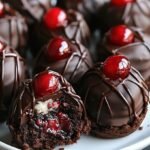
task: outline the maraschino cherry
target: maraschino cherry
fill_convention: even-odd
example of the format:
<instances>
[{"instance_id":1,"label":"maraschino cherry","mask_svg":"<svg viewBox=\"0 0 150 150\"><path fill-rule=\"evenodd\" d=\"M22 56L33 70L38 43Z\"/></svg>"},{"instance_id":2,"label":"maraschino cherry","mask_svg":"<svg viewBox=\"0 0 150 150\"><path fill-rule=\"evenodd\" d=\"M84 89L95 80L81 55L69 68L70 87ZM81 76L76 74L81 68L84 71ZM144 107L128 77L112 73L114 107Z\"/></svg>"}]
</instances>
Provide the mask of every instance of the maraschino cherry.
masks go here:
<instances>
[{"instance_id":1,"label":"maraschino cherry","mask_svg":"<svg viewBox=\"0 0 150 150\"><path fill-rule=\"evenodd\" d=\"M121 6L125 6L129 3L132 3L136 1L134 0L111 0L111 4L114 6L121 7Z\"/></svg>"},{"instance_id":2,"label":"maraschino cherry","mask_svg":"<svg viewBox=\"0 0 150 150\"><path fill-rule=\"evenodd\" d=\"M125 25L117 25L119 26L112 27L108 33L108 41L112 44L119 46L123 46L134 42L134 38L135 36L132 30L131 30Z\"/></svg>"},{"instance_id":3,"label":"maraschino cherry","mask_svg":"<svg viewBox=\"0 0 150 150\"><path fill-rule=\"evenodd\" d=\"M60 27L64 27L67 23L67 15L64 10L58 7L54 7L54 8L49 9L45 15L44 16L43 20L46 27L51 30L56 29Z\"/></svg>"},{"instance_id":4,"label":"maraschino cherry","mask_svg":"<svg viewBox=\"0 0 150 150\"><path fill-rule=\"evenodd\" d=\"M55 37L57 38L53 38L50 42L48 46L47 51L48 60L51 61L56 61L64 59L70 57L70 56L72 53L70 47L68 43L64 38L60 37Z\"/></svg>"},{"instance_id":5,"label":"maraschino cherry","mask_svg":"<svg viewBox=\"0 0 150 150\"><path fill-rule=\"evenodd\" d=\"M114 55L116 56L111 56L106 59L103 65L103 72L105 76L111 80L124 79L129 75L130 69L131 68L130 63L126 57L124 56L118 55Z\"/></svg>"},{"instance_id":6,"label":"maraschino cherry","mask_svg":"<svg viewBox=\"0 0 150 150\"><path fill-rule=\"evenodd\" d=\"M46 71L44 72L43 72L34 77L33 82L33 86L35 97L38 98L45 96L49 94L51 94L57 91L59 87L59 80L52 72Z\"/></svg>"}]
</instances>

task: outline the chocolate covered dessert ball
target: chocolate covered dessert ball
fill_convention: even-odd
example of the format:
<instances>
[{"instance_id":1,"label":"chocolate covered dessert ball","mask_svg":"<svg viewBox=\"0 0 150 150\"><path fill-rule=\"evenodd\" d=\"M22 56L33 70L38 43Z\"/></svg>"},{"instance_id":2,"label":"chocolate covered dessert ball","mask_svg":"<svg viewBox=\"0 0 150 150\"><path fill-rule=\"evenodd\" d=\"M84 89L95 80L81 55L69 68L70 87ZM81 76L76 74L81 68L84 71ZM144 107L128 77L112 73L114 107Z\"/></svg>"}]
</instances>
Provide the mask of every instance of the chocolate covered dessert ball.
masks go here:
<instances>
[{"instance_id":1,"label":"chocolate covered dessert ball","mask_svg":"<svg viewBox=\"0 0 150 150\"><path fill-rule=\"evenodd\" d=\"M46 68L50 68L50 69L60 73L62 75L71 83L74 84L76 84L86 71L92 67L94 65L93 64L89 51L82 45L76 42L67 40L65 38L61 37L55 37L41 50L35 61L34 72L34 74L42 71L46 69Z\"/></svg>"},{"instance_id":2,"label":"chocolate covered dessert ball","mask_svg":"<svg viewBox=\"0 0 150 150\"><path fill-rule=\"evenodd\" d=\"M123 24L119 25L117 25L109 29L104 35L104 36L99 42L97 46L97 51L99 55L99 60L102 61L103 61L109 56L116 52L116 49L118 49L125 46L134 44L135 43L141 43L145 41L148 41L146 36L145 35L139 28L129 27Z\"/></svg>"},{"instance_id":3,"label":"chocolate covered dessert ball","mask_svg":"<svg viewBox=\"0 0 150 150\"><path fill-rule=\"evenodd\" d=\"M83 45L88 46L89 46L90 42L90 32L88 27L84 19L80 13L76 11L72 10L68 10L66 11L60 8L56 7L53 8L48 10L45 14L43 18L43 20L39 26L37 25L34 30L33 33L31 43L32 41L32 45L34 44L35 47L34 50L37 49L36 52L40 49L38 48L41 47L45 44L53 37L59 36L60 35L65 37L71 40L73 40L81 42Z\"/></svg>"},{"instance_id":4,"label":"chocolate covered dessert ball","mask_svg":"<svg viewBox=\"0 0 150 150\"><path fill-rule=\"evenodd\" d=\"M127 57L130 61L132 66L136 68L142 75L146 81L149 87L150 87L150 69L149 71L150 65L150 44L146 42L147 38L143 33L137 30L133 29L133 30L124 25L119 25L112 28L105 34L104 38L101 43L98 47L98 51L100 59L100 60L104 60L109 56L115 54L121 54Z\"/></svg>"},{"instance_id":5,"label":"chocolate covered dessert ball","mask_svg":"<svg viewBox=\"0 0 150 150\"><path fill-rule=\"evenodd\" d=\"M16 51L11 48L5 43L4 43L2 39L0 39L0 122L6 121L8 114L9 108L13 98L22 80L24 80L26 77L26 67L25 63L23 59Z\"/></svg>"},{"instance_id":6,"label":"chocolate covered dessert ball","mask_svg":"<svg viewBox=\"0 0 150 150\"><path fill-rule=\"evenodd\" d=\"M80 94L84 102L87 112L88 116L91 121L91 134L99 137L106 138L116 138L125 136L132 133L139 127L143 120L145 116L147 111L147 107L149 100L149 93L147 85L145 83L143 78L139 72L134 68L130 64L130 63L126 57L121 55L116 55L110 57L106 59L104 63L98 64L92 69L85 74L80 82Z\"/></svg>"},{"instance_id":7,"label":"chocolate covered dessert ball","mask_svg":"<svg viewBox=\"0 0 150 150\"><path fill-rule=\"evenodd\" d=\"M62 76L55 72L49 70L36 75L32 80L27 80L24 82L22 84L19 91L16 96L11 109L8 123L12 135L13 141L19 148L23 149L45 149L49 150L54 148L55 146L75 143L80 137L80 133L87 133L90 128L90 123L87 118L84 106L82 101L78 95L77 96L72 87Z\"/></svg>"},{"instance_id":8,"label":"chocolate covered dessert ball","mask_svg":"<svg viewBox=\"0 0 150 150\"><path fill-rule=\"evenodd\" d=\"M44 14L48 9L56 5L57 4L57 0L8 0L6 1L10 3L8 4L10 4L23 15L27 18L29 24L31 24L35 22L36 20L36 22L40 22L41 21Z\"/></svg>"},{"instance_id":9,"label":"chocolate covered dessert ball","mask_svg":"<svg viewBox=\"0 0 150 150\"><path fill-rule=\"evenodd\" d=\"M15 49L20 53L23 54L27 45L28 37L28 28L25 20L23 16L22 16L17 12L11 8L8 4L4 3L3 4L0 0L0 36L4 39L5 39L8 44Z\"/></svg>"},{"instance_id":10,"label":"chocolate covered dessert ball","mask_svg":"<svg viewBox=\"0 0 150 150\"><path fill-rule=\"evenodd\" d=\"M150 24L149 20L150 18L150 1L148 0L112 0L106 4L105 5L100 11L99 14L99 23L102 30L102 32L107 31L113 26L120 24L126 24L129 26L134 26L143 29L144 32L150 34Z\"/></svg>"}]
</instances>

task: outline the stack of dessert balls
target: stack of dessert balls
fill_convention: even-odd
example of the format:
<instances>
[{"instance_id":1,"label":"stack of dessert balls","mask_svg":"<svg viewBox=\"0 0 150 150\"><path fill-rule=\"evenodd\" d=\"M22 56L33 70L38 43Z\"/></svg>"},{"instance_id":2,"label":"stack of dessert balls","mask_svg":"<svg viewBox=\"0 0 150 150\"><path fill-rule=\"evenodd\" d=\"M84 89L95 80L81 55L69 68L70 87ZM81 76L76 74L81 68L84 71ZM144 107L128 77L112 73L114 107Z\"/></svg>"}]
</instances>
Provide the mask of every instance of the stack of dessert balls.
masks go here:
<instances>
[{"instance_id":1,"label":"stack of dessert balls","mask_svg":"<svg viewBox=\"0 0 150 150\"><path fill-rule=\"evenodd\" d=\"M86 134L102 138L117 138L129 135L140 127L147 113L149 100L150 76L150 0L41 0L6 0L4 1L0 0L0 7L0 92L0 123L6 122L10 130L12 137L12 145L24 150L31 149L41 150L45 149L49 150L59 146L76 143L82 134Z\"/></svg>"}]
</instances>

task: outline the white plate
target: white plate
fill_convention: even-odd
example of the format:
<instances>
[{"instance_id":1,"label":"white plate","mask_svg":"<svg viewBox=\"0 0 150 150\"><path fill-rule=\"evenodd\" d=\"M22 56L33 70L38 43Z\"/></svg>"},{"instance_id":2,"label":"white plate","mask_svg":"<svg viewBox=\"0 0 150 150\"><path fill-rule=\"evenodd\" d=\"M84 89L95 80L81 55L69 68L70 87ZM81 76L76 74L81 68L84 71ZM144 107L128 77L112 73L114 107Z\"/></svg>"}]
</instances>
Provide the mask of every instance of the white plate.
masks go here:
<instances>
[{"instance_id":1,"label":"white plate","mask_svg":"<svg viewBox=\"0 0 150 150\"><path fill-rule=\"evenodd\" d=\"M141 126L142 128L142 130L138 130L132 134L126 137L117 139L109 140L101 139L90 136L82 136L78 142L72 145L67 146L66 145L65 150L101 150L124 150L140 150L144 148L149 145L150 145L150 107L144 121ZM10 146L11 137L8 129L6 125L7 124L1 124L0 127L0 141L3 141L1 142L0 143L0 150L17 150L17 149Z\"/></svg>"}]
</instances>

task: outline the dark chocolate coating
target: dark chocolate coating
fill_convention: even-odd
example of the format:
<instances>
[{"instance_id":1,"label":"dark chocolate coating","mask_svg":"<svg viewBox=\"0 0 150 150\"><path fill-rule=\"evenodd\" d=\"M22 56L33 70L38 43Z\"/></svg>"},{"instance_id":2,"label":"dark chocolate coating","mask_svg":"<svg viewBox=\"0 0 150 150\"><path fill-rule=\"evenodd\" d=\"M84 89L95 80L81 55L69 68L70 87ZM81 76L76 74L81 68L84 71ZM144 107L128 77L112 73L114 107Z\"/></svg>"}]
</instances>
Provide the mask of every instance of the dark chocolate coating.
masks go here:
<instances>
[{"instance_id":1,"label":"dark chocolate coating","mask_svg":"<svg viewBox=\"0 0 150 150\"><path fill-rule=\"evenodd\" d=\"M55 0L8 0L6 1L10 4L23 15L27 18L29 24L31 24L35 22L36 21L40 22L44 14L47 10L53 6L55 6Z\"/></svg>"},{"instance_id":2,"label":"dark chocolate coating","mask_svg":"<svg viewBox=\"0 0 150 150\"><path fill-rule=\"evenodd\" d=\"M143 120L146 113L148 101L149 101L149 93L148 88L145 83L143 78L137 70L132 67L129 76L125 79L121 81L117 80L118 81L111 81L107 78L106 78L102 72L102 67L99 63L96 67L88 71L83 77L80 83L80 94L84 102L87 112L88 116L92 123L92 133L97 136L107 138L111 138L124 136L129 134L138 128Z\"/></svg>"},{"instance_id":3,"label":"dark chocolate coating","mask_svg":"<svg viewBox=\"0 0 150 150\"><path fill-rule=\"evenodd\" d=\"M59 73L64 76L67 80L68 81L73 84L76 84L79 80L84 74L86 71L90 69L93 65L93 64L89 51L82 45L76 42L70 42L68 41L69 46L72 51L72 53L70 57L59 61L53 62L49 61L47 55L46 50L47 52L47 46L44 47L41 51L37 57L35 61L34 72L34 74L42 71L46 69L46 68L50 68L50 69L55 71Z\"/></svg>"},{"instance_id":4,"label":"dark chocolate coating","mask_svg":"<svg viewBox=\"0 0 150 150\"><path fill-rule=\"evenodd\" d=\"M39 24L39 26L37 25L34 29L31 40L31 45L32 43L33 47L32 49L37 52L40 48L44 45L53 37L60 36L60 35L65 37L70 40L73 40L81 42L84 45L88 47L90 43L90 31L88 26L83 17L79 12L72 10L67 10L66 13L67 13L68 23L65 27L62 27L54 30L50 30L45 27L43 23ZM34 51L33 53L35 53Z\"/></svg>"},{"instance_id":5,"label":"dark chocolate coating","mask_svg":"<svg viewBox=\"0 0 150 150\"><path fill-rule=\"evenodd\" d=\"M28 36L28 29L26 21L23 16L22 16L17 12L11 8L6 4L4 2L4 16L0 17L0 36L4 39L5 39L7 43L15 49L21 54L25 53L24 50L27 46Z\"/></svg>"},{"instance_id":6,"label":"dark chocolate coating","mask_svg":"<svg viewBox=\"0 0 150 150\"><path fill-rule=\"evenodd\" d=\"M7 118L10 105L18 87L20 85L21 81L25 79L26 77L26 66L24 61L19 54L8 46L1 40L0 41L0 45L2 45L3 46L0 53L0 92L0 122L2 122L6 120Z\"/></svg>"},{"instance_id":7,"label":"dark chocolate coating","mask_svg":"<svg viewBox=\"0 0 150 150\"><path fill-rule=\"evenodd\" d=\"M105 60L108 56L115 54L121 54L127 57L131 63L132 66L134 67L141 73L145 80L149 80L150 76L150 69L149 71L150 65L150 44L146 42L145 42L147 37L141 32L137 30L131 30L134 32L135 36L135 38L134 43L129 44L125 46L119 47L121 46L116 46L110 43L108 40L107 36L108 34L106 33L102 42L98 48L99 53L101 60Z\"/></svg>"},{"instance_id":8,"label":"dark chocolate coating","mask_svg":"<svg viewBox=\"0 0 150 150\"><path fill-rule=\"evenodd\" d=\"M48 72L52 72L59 80L60 84L60 89L56 92L52 94L47 95L41 98L36 99L34 95L34 90L32 86L32 81L34 80L27 80L23 82L13 102L11 109L8 123L13 139L14 143L18 146L23 149L25 149L25 147L29 148L44 149L51 149L56 146L58 145L69 144L74 143L79 138L81 133L86 133L89 131L90 123L87 118L84 106L82 101L78 95L76 95L76 94L72 87L62 76L55 72L49 70ZM42 101L43 102L50 99L55 99L59 98L62 94L66 98L62 101L70 105L70 111L68 111L68 115L70 112L73 117L74 115L75 124L74 122L74 127L77 132L75 132L72 136L71 134L71 138L67 139L65 136L63 140L58 137L53 135L53 137L47 133L42 132L40 129L36 129L34 125L32 128L31 115L35 115L35 106L38 101ZM67 110L67 105L66 106L66 112Z\"/></svg>"},{"instance_id":9,"label":"dark chocolate coating","mask_svg":"<svg viewBox=\"0 0 150 150\"><path fill-rule=\"evenodd\" d=\"M120 7L113 6L111 3L104 4L106 5L100 10L99 15L99 23L103 33L104 32L105 32L113 26L120 24L126 24L129 26L134 26L143 29L144 32L146 33L150 33L150 21L149 23L150 15L150 4L149 0L134 0L136 1L132 3L128 3L126 6Z\"/></svg>"}]
</instances>

